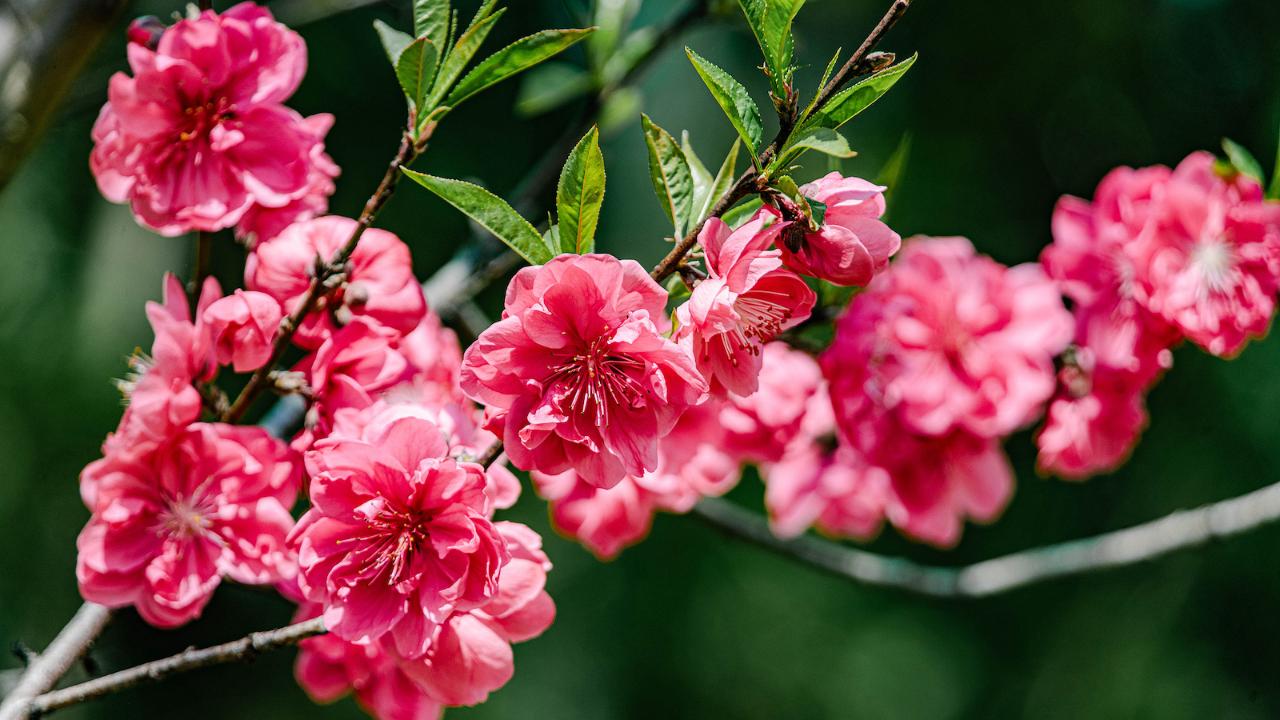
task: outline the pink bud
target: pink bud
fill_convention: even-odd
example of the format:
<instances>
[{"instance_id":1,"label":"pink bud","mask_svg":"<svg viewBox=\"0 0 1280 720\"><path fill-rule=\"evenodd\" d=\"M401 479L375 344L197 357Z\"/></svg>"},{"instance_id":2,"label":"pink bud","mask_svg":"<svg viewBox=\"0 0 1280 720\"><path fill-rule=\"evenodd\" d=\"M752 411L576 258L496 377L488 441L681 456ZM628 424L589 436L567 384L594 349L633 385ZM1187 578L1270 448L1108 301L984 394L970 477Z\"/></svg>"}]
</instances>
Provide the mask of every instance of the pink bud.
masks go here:
<instances>
[{"instance_id":1,"label":"pink bud","mask_svg":"<svg viewBox=\"0 0 1280 720\"><path fill-rule=\"evenodd\" d=\"M257 369L269 360L273 350L273 342L283 315L280 305L270 296L260 292L237 290L234 294L215 301L204 310L200 318L202 329L218 365L232 365L236 372L247 372Z\"/></svg>"}]
</instances>

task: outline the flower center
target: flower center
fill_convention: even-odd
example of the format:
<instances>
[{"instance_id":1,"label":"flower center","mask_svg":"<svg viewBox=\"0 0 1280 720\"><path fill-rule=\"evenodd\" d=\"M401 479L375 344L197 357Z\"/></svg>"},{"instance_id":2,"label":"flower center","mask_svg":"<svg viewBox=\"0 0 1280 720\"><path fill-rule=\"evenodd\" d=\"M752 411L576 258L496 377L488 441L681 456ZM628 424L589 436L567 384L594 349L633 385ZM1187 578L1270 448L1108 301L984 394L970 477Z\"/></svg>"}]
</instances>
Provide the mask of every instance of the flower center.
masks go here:
<instances>
[{"instance_id":1,"label":"flower center","mask_svg":"<svg viewBox=\"0 0 1280 720\"><path fill-rule=\"evenodd\" d=\"M1220 292L1230 287L1234 278L1235 257L1231 247L1224 239L1218 238L1197 244L1191 254L1191 262L1207 289Z\"/></svg>"},{"instance_id":2,"label":"flower center","mask_svg":"<svg viewBox=\"0 0 1280 720\"><path fill-rule=\"evenodd\" d=\"M206 498L190 497L181 497L168 500L165 508L159 517L159 532L174 538L187 539L203 536L209 529L212 523L211 519L216 510L212 501Z\"/></svg>"},{"instance_id":3,"label":"flower center","mask_svg":"<svg viewBox=\"0 0 1280 720\"><path fill-rule=\"evenodd\" d=\"M757 356L761 351L761 345L771 340L781 333L785 324L790 320L793 314L792 309L783 304L788 295L777 291L753 290L738 297L733 306L738 316L738 324L733 330L719 334L726 354L733 365L737 366L736 352L741 349Z\"/></svg>"},{"instance_id":4,"label":"flower center","mask_svg":"<svg viewBox=\"0 0 1280 720\"><path fill-rule=\"evenodd\" d=\"M608 423L610 405L622 405L632 408L641 407L646 389L629 373L644 368L643 362L627 355L612 352L605 335L592 341L583 349L552 368L552 373L548 378L548 384L561 382L565 390L569 410L577 414L585 414L591 409L598 427Z\"/></svg>"},{"instance_id":5,"label":"flower center","mask_svg":"<svg viewBox=\"0 0 1280 720\"><path fill-rule=\"evenodd\" d=\"M403 580L410 566L413 555L420 551L428 539L425 514L419 510L386 508L368 522L368 530L366 534L341 540L338 544L354 542L366 543L370 546L362 567L363 572L375 578L386 572L388 585L395 585Z\"/></svg>"},{"instance_id":6,"label":"flower center","mask_svg":"<svg viewBox=\"0 0 1280 720\"><path fill-rule=\"evenodd\" d=\"M207 137L213 128L234 116L234 111L228 99L223 95L202 104L194 104L185 108L182 129L179 134L179 140L184 143L195 139Z\"/></svg>"}]
</instances>

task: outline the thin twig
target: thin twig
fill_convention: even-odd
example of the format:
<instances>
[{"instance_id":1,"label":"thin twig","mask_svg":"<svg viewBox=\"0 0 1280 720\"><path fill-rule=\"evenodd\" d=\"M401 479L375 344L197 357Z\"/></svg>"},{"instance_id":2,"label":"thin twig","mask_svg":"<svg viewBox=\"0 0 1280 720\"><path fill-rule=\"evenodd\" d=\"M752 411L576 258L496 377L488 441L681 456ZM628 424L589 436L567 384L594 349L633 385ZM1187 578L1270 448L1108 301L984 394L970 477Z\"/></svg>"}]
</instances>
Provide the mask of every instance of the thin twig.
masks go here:
<instances>
[{"instance_id":1,"label":"thin twig","mask_svg":"<svg viewBox=\"0 0 1280 720\"><path fill-rule=\"evenodd\" d=\"M14 688L0 705L0 720L26 720L33 712L35 699L53 687L62 676L66 674L85 653L110 619L110 612L105 606L85 602L64 627L45 651L34 658Z\"/></svg>"},{"instance_id":2,"label":"thin twig","mask_svg":"<svg viewBox=\"0 0 1280 720\"><path fill-rule=\"evenodd\" d=\"M943 598L979 598L999 594L1052 579L1137 564L1215 540L1235 536L1280 519L1280 482L1243 495L1190 510L1179 511L1146 523L1084 539L1030 549L962 567L942 567L923 565L901 558L886 557L812 536L783 540L772 534L764 517L719 499L704 499L693 509L696 515L725 532L846 579L872 585Z\"/></svg>"},{"instance_id":3,"label":"thin twig","mask_svg":"<svg viewBox=\"0 0 1280 720\"><path fill-rule=\"evenodd\" d=\"M233 423L241 419L258 395L270 385L270 374L283 357L294 334L309 314L315 309L321 298L333 291L334 281L339 280L347 262L365 231L370 227L378 214L392 195L401 175L400 169L414 161L425 148L422 140L415 144L406 131L402 136L399 147L377 188L367 201L348 240L327 262L318 262L311 284L301 303L282 323L269 360L255 372L222 418L224 422Z\"/></svg>"},{"instance_id":4,"label":"thin twig","mask_svg":"<svg viewBox=\"0 0 1280 720\"><path fill-rule=\"evenodd\" d=\"M206 231L198 231L196 235L194 264L191 279L188 285L188 293L194 298L198 298L205 279L211 272L213 245L213 233Z\"/></svg>"},{"instance_id":5,"label":"thin twig","mask_svg":"<svg viewBox=\"0 0 1280 720\"><path fill-rule=\"evenodd\" d=\"M294 645L303 640L326 632L322 618L315 618L276 629L254 633L234 641L202 649L190 649L166 658L146 663L66 688L41 695L29 704L30 711L36 714L43 714L140 685L157 682L175 674L212 666L252 660L261 653Z\"/></svg>"},{"instance_id":6,"label":"thin twig","mask_svg":"<svg viewBox=\"0 0 1280 720\"><path fill-rule=\"evenodd\" d=\"M756 171L752 169L743 174L716 203L707 217L701 219L694 228L690 230L654 268L651 272L651 277L656 281L661 282L675 271L683 263L685 256L697 243L698 237L709 219L723 215L738 202L755 191Z\"/></svg>"},{"instance_id":7,"label":"thin twig","mask_svg":"<svg viewBox=\"0 0 1280 720\"><path fill-rule=\"evenodd\" d=\"M811 105L812 108L819 108L848 82L859 75L862 64L868 55L885 35L909 9L910 0L895 0L891 6L876 26L854 53L839 70L820 91Z\"/></svg>"}]
</instances>

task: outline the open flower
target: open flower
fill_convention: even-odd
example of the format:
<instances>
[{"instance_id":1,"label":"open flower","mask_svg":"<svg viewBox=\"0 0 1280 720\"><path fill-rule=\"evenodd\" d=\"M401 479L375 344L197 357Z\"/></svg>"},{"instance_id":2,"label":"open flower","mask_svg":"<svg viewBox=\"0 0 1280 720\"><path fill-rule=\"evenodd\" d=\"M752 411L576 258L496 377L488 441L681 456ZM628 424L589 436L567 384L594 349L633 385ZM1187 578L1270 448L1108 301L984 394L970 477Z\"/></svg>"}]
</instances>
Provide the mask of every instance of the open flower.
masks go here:
<instances>
[{"instance_id":1,"label":"open flower","mask_svg":"<svg viewBox=\"0 0 1280 720\"><path fill-rule=\"evenodd\" d=\"M821 369L812 357L781 342L773 342L763 347L759 389L747 397L731 397L726 401L718 419L724 430L726 450L739 458L753 462L775 462L780 460L800 432L815 400L829 406Z\"/></svg>"},{"instance_id":2,"label":"open flower","mask_svg":"<svg viewBox=\"0 0 1280 720\"><path fill-rule=\"evenodd\" d=\"M310 152L310 163L306 190L301 196L280 207L252 206L240 220L236 227L236 235L246 241L250 247L274 238L289 225L323 215L328 209L328 202L336 187L334 180L340 173L340 169L325 150L323 140L335 121L332 115L321 113L303 119L303 127L316 138Z\"/></svg>"},{"instance_id":3,"label":"open flower","mask_svg":"<svg viewBox=\"0 0 1280 720\"><path fill-rule=\"evenodd\" d=\"M165 29L154 49L143 43L129 43L128 57L133 77L118 72L111 80L107 100L92 131L95 144L90 163L101 192L112 202L129 202L138 222L164 235L174 236L195 230L214 231L233 226L254 207L282 208L304 197L311 188L312 167L321 151L323 122L309 122L282 104L296 89L306 69L306 47L299 35L276 23L267 9L247 1L218 14L208 10Z\"/></svg>"},{"instance_id":4,"label":"open flower","mask_svg":"<svg viewBox=\"0 0 1280 720\"><path fill-rule=\"evenodd\" d=\"M300 347L316 349L343 324L354 318L365 318L403 335L413 331L427 312L423 293L413 273L409 248L395 235L384 230L366 229L348 261L346 282L322 301L304 320L293 339ZM327 262L346 244L356 228L356 221L338 216L326 216L291 225L272 240L259 244L249 256L245 270L245 283L248 288L272 295L290 314L296 311L309 291L318 258Z\"/></svg>"},{"instance_id":5,"label":"open flower","mask_svg":"<svg viewBox=\"0 0 1280 720\"><path fill-rule=\"evenodd\" d=\"M858 178L832 173L800 188L803 195L826 206L822 226L816 231L790 236L778 245L786 265L797 272L844 286L866 286L876 273L884 270L891 256L899 250L901 237L879 219L885 213L884 188Z\"/></svg>"},{"instance_id":6,"label":"open flower","mask_svg":"<svg viewBox=\"0 0 1280 720\"><path fill-rule=\"evenodd\" d=\"M698 366L713 388L741 396L751 395L756 390L762 362L761 348L784 330L808 318L816 301L816 295L799 276L783 268L778 250L765 250L787 225L763 212L735 231L718 218L709 219L698 239L704 249L709 277L697 284L688 300L677 309L680 337L690 345Z\"/></svg>"},{"instance_id":7,"label":"open flower","mask_svg":"<svg viewBox=\"0 0 1280 720\"><path fill-rule=\"evenodd\" d=\"M1093 474L1115 469L1127 459L1148 421L1145 403L1146 381L1136 373L1097 363L1090 348L1083 347L1070 354L1060 374L1060 391L1049 405L1044 426L1036 435L1039 468L1070 479L1081 479Z\"/></svg>"},{"instance_id":8,"label":"open flower","mask_svg":"<svg viewBox=\"0 0 1280 720\"><path fill-rule=\"evenodd\" d=\"M455 611L481 607L498 593L498 571L511 557L489 516L491 509L482 467L453 460L439 428L419 418L404 418L387 427L378 443L336 438L319 441L306 457L313 506L301 520L290 539L299 550L299 585L308 599L323 604L326 628L344 639L361 644L373 643L389 633L398 653L407 658L423 657L439 627Z\"/></svg>"},{"instance_id":9,"label":"open flower","mask_svg":"<svg viewBox=\"0 0 1280 720\"><path fill-rule=\"evenodd\" d=\"M604 488L658 467L658 439L669 433L683 412L703 399L707 387L687 351L662 335L667 325L664 308L667 295L633 260L620 261L608 255L562 255L543 266L524 268L515 275L508 289L503 319L484 331L464 355L460 385L471 398L488 406L491 428L504 439L505 452L518 468L556 474L574 469L584 481Z\"/></svg>"},{"instance_id":10,"label":"open flower","mask_svg":"<svg viewBox=\"0 0 1280 720\"><path fill-rule=\"evenodd\" d=\"M286 447L259 428L197 423L167 441L118 450L87 466L82 475L82 495L93 516L78 538L77 578L84 598L115 608L133 604L147 622L160 627L174 627L198 617L224 575L242 583L275 584L294 572L294 559L285 542L294 521L289 513L298 489L300 465Z\"/></svg>"},{"instance_id":11,"label":"open flower","mask_svg":"<svg viewBox=\"0 0 1280 720\"><path fill-rule=\"evenodd\" d=\"M1280 203L1263 201L1260 185L1242 174L1228 181L1215 173L1211 154L1200 152L1188 156L1156 190L1148 226L1137 238L1130 250L1135 262L1135 294L1146 307L1177 327L1189 339L1217 356L1235 355L1250 338L1260 337L1266 332L1275 309L1278 271L1276 249L1280 239Z\"/></svg>"}]
</instances>

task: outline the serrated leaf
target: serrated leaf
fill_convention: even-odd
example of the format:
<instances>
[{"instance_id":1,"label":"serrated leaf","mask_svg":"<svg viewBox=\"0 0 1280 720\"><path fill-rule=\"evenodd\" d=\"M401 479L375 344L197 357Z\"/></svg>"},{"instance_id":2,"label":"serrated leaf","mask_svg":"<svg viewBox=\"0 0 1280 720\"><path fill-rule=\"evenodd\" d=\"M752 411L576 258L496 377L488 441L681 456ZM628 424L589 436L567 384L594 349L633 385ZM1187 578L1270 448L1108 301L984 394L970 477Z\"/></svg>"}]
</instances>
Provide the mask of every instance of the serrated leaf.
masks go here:
<instances>
[{"instance_id":1,"label":"serrated leaf","mask_svg":"<svg viewBox=\"0 0 1280 720\"><path fill-rule=\"evenodd\" d=\"M907 59L866 78L834 95L820 108L816 109L797 132L801 132L814 127L826 127L832 129L837 129L867 108L891 89L914 63L918 56L914 54Z\"/></svg>"},{"instance_id":2,"label":"serrated leaf","mask_svg":"<svg viewBox=\"0 0 1280 720\"><path fill-rule=\"evenodd\" d=\"M686 48L687 55L714 98L744 141L752 158L756 158L763 141L763 125L760 111L742 84L722 69L706 60L690 49Z\"/></svg>"},{"instance_id":3,"label":"serrated leaf","mask_svg":"<svg viewBox=\"0 0 1280 720\"><path fill-rule=\"evenodd\" d=\"M432 42L425 37L421 37L410 43L399 56L395 67L397 78L406 96L415 108L421 112L425 105L426 97L431 87L438 52Z\"/></svg>"},{"instance_id":4,"label":"serrated leaf","mask_svg":"<svg viewBox=\"0 0 1280 720\"><path fill-rule=\"evenodd\" d=\"M441 63L427 105L432 108L436 107L450 91L500 18L505 14L506 8L502 8L481 18L481 13L477 14L476 18L449 51ZM486 3L491 9L492 3ZM480 9L485 12L485 6Z\"/></svg>"},{"instance_id":5,"label":"serrated leaf","mask_svg":"<svg viewBox=\"0 0 1280 720\"><path fill-rule=\"evenodd\" d=\"M794 46L792 24L796 15L804 4L804 0L738 0L761 49L771 78L771 86L776 97L784 97L785 88L791 77Z\"/></svg>"},{"instance_id":6,"label":"serrated leaf","mask_svg":"<svg viewBox=\"0 0 1280 720\"><path fill-rule=\"evenodd\" d=\"M816 87L820 90L825 87L832 76L841 56L842 48L838 48L826 67L820 81ZM810 103L805 110L801 117L806 117L811 113L818 98L818 92L816 92Z\"/></svg>"},{"instance_id":7,"label":"serrated leaf","mask_svg":"<svg viewBox=\"0 0 1280 720\"><path fill-rule=\"evenodd\" d=\"M642 114L641 119L647 148L650 175L654 188L664 212L672 222L676 238L683 237L690 224L693 205L693 181L691 171L680 147L674 138L666 131L652 122L647 115Z\"/></svg>"},{"instance_id":8,"label":"serrated leaf","mask_svg":"<svg viewBox=\"0 0 1280 720\"><path fill-rule=\"evenodd\" d=\"M472 29L477 26L480 22L488 18L493 14L501 14L501 10L495 13L494 10L498 0L484 0L481 4L473 18L468 25L468 30Z\"/></svg>"},{"instance_id":9,"label":"serrated leaf","mask_svg":"<svg viewBox=\"0 0 1280 720\"><path fill-rule=\"evenodd\" d=\"M560 253L561 241L561 236L559 224L555 223L549 223L547 230L542 235L542 240L545 246L551 249L552 254L556 254Z\"/></svg>"},{"instance_id":10,"label":"serrated leaf","mask_svg":"<svg viewBox=\"0 0 1280 720\"><path fill-rule=\"evenodd\" d=\"M415 39L408 34L395 29L380 20L374 20L373 26L393 69L394 69L400 56Z\"/></svg>"},{"instance_id":11,"label":"serrated leaf","mask_svg":"<svg viewBox=\"0 0 1280 720\"><path fill-rule=\"evenodd\" d=\"M522 217L506 202L483 188L468 182L433 176L402 168L402 172L408 177L429 190L472 219L510 247L520 256L532 264L544 264L554 257L552 250L545 244L542 237L532 225Z\"/></svg>"},{"instance_id":12,"label":"serrated leaf","mask_svg":"<svg viewBox=\"0 0 1280 720\"><path fill-rule=\"evenodd\" d=\"M480 63L459 82L448 95L445 104L454 107L479 92L503 80L538 64L556 55L590 35L595 28L577 29L545 30L523 38L495 53Z\"/></svg>"},{"instance_id":13,"label":"serrated leaf","mask_svg":"<svg viewBox=\"0 0 1280 720\"><path fill-rule=\"evenodd\" d=\"M1222 146L1232 166L1239 172L1255 180L1261 185L1265 185L1262 167L1253 155L1244 147L1228 138L1223 138Z\"/></svg>"},{"instance_id":14,"label":"serrated leaf","mask_svg":"<svg viewBox=\"0 0 1280 720\"><path fill-rule=\"evenodd\" d=\"M693 217L695 222L699 222L707 218L717 201L729 191L736 179L737 173L736 168L741 145L741 141L736 139L729 152L711 183L709 190L702 203L696 206Z\"/></svg>"},{"instance_id":15,"label":"serrated leaf","mask_svg":"<svg viewBox=\"0 0 1280 720\"><path fill-rule=\"evenodd\" d=\"M414 27L415 37L428 39L438 50L442 50L447 43L452 15L449 0L414 0L413 5Z\"/></svg>"},{"instance_id":16,"label":"serrated leaf","mask_svg":"<svg viewBox=\"0 0 1280 720\"><path fill-rule=\"evenodd\" d=\"M605 193L606 176L603 156L599 143L599 130L593 126L570 153L559 179L556 198L558 222L560 229L560 252L582 254L594 251L594 239Z\"/></svg>"},{"instance_id":17,"label":"serrated leaf","mask_svg":"<svg viewBox=\"0 0 1280 720\"><path fill-rule=\"evenodd\" d=\"M525 117L532 117L549 111L586 93L593 86L590 75L578 67L567 63L549 62L526 73L521 83L516 103L516 111Z\"/></svg>"},{"instance_id":18,"label":"serrated leaf","mask_svg":"<svg viewBox=\"0 0 1280 720\"><path fill-rule=\"evenodd\" d=\"M835 157L847 159L856 155L849 145L848 141L838 132L829 128L821 127L811 127L793 136L784 150L774 162L769 165L771 169L785 167L797 159L806 151L813 150Z\"/></svg>"}]
</instances>

